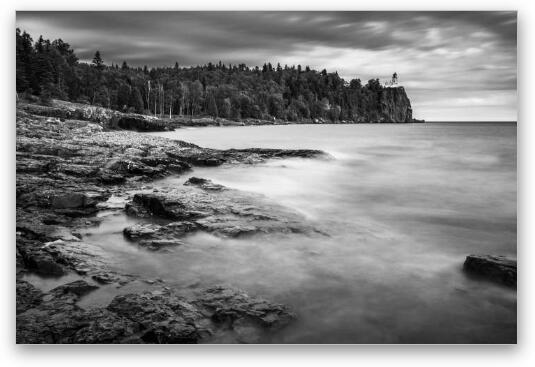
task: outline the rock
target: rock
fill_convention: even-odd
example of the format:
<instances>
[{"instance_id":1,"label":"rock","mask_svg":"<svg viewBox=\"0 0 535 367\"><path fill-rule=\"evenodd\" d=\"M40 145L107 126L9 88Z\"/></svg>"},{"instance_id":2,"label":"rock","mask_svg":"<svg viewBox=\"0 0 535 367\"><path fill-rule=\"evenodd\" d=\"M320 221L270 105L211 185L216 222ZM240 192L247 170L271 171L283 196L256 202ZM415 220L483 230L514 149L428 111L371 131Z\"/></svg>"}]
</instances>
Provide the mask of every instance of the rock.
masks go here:
<instances>
[{"instance_id":1,"label":"rock","mask_svg":"<svg viewBox=\"0 0 535 367\"><path fill-rule=\"evenodd\" d=\"M261 233L270 233L274 232L311 234L320 233L299 214L287 208L270 203L262 196L250 193L246 193L222 187L217 190L209 190L198 188L197 184L192 184L160 193L141 193L135 194L133 199L126 207L127 214L144 218L152 216L175 221L167 226L149 226L143 238L148 239L176 239L194 230L201 230L225 237L236 237ZM139 227L130 227L125 230L125 235L135 237L140 230ZM203 182L199 185L211 185L210 181L196 178L193 182Z\"/></svg>"},{"instance_id":2,"label":"rock","mask_svg":"<svg viewBox=\"0 0 535 367\"><path fill-rule=\"evenodd\" d=\"M184 242L176 239L157 239L155 240L143 240L139 242L139 245L147 248L154 251L160 250L164 248L174 247L181 246L185 244Z\"/></svg>"},{"instance_id":3,"label":"rock","mask_svg":"<svg viewBox=\"0 0 535 367\"><path fill-rule=\"evenodd\" d=\"M21 256L24 264L30 271L47 276L60 276L65 274L66 272L65 268L57 262L50 252L43 248L35 241L24 241L24 243L17 241L17 249Z\"/></svg>"},{"instance_id":4,"label":"rock","mask_svg":"<svg viewBox=\"0 0 535 367\"><path fill-rule=\"evenodd\" d=\"M407 123L413 122L411 103L403 87L397 87L393 88L385 88L380 91L377 115L377 122L386 122L390 123L394 122ZM374 122L374 116L369 116L368 121Z\"/></svg>"},{"instance_id":5,"label":"rock","mask_svg":"<svg viewBox=\"0 0 535 367\"><path fill-rule=\"evenodd\" d=\"M17 314L21 313L31 308L34 308L39 305L42 301L43 293L31 284L23 280L17 279L16 284L16 310Z\"/></svg>"},{"instance_id":6,"label":"rock","mask_svg":"<svg viewBox=\"0 0 535 367\"><path fill-rule=\"evenodd\" d=\"M264 328L278 329L284 327L294 319L295 315L285 306L272 303L260 298L251 297L239 290L232 288L221 286L216 286L204 290L195 301L194 303L208 309L212 319L220 323L229 323L233 326L237 321L241 321L241 328L245 321L252 326L260 326Z\"/></svg>"},{"instance_id":7,"label":"rock","mask_svg":"<svg viewBox=\"0 0 535 367\"><path fill-rule=\"evenodd\" d=\"M133 226L125 228L123 231L124 236L133 241L138 241L139 245L148 249L156 251L165 248L180 246L184 244L184 242L178 239L188 233L195 231L197 228L195 224L190 222L173 222L163 226L152 224L137 224Z\"/></svg>"},{"instance_id":8,"label":"rock","mask_svg":"<svg viewBox=\"0 0 535 367\"><path fill-rule=\"evenodd\" d=\"M25 290L31 290L32 296L25 295L25 300L20 302L17 317L17 343L192 343L222 340L229 342L261 342L263 336L271 330L276 330L285 326L296 317L284 306L250 296L239 290L220 286L210 288L189 299L177 295L166 286L150 292L134 293L116 296L106 308L81 309L77 304L79 298L96 288L81 279L58 287L43 295L27 283L18 281L18 300Z\"/></svg>"},{"instance_id":9,"label":"rock","mask_svg":"<svg viewBox=\"0 0 535 367\"><path fill-rule=\"evenodd\" d=\"M139 331L139 325L104 309L95 309L85 310L76 305L79 297L93 288L83 281L77 281L54 289L43 296L41 303L18 314L16 321L17 326L16 333L16 343L32 344L37 343L101 343L142 342L136 335Z\"/></svg>"},{"instance_id":10,"label":"rock","mask_svg":"<svg viewBox=\"0 0 535 367\"><path fill-rule=\"evenodd\" d=\"M483 255L468 255L464 263L464 270L468 272L506 285L512 287L516 288L517 280L517 260L509 259L503 256Z\"/></svg>"},{"instance_id":11,"label":"rock","mask_svg":"<svg viewBox=\"0 0 535 367\"><path fill-rule=\"evenodd\" d=\"M84 207L85 201L85 195L82 193L76 193L66 193L55 195L51 198L50 204L52 208L57 208L61 209L66 208L75 208Z\"/></svg>"},{"instance_id":12,"label":"rock","mask_svg":"<svg viewBox=\"0 0 535 367\"><path fill-rule=\"evenodd\" d=\"M330 156L321 150L299 149L278 149L256 148L250 148L246 149L231 149L223 151L222 153L228 160L248 161L249 157L254 156L259 157L260 162L268 159L285 158L330 158Z\"/></svg>"},{"instance_id":13,"label":"rock","mask_svg":"<svg viewBox=\"0 0 535 367\"><path fill-rule=\"evenodd\" d=\"M187 186L189 185L193 185L201 188L205 190L209 190L218 191L226 189L223 185L215 184L210 180L202 178L195 177L191 177L183 184Z\"/></svg>"},{"instance_id":14,"label":"rock","mask_svg":"<svg viewBox=\"0 0 535 367\"><path fill-rule=\"evenodd\" d=\"M97 285L90 284L83 280L78 280L73 282L63 285L53 289L50 293L52 293L61 296L62 294L71 293L79 297L84 295L94 290L99 288Z\"/></svg>"},{"instance_id":15,"label":"rock","mask_svg":"<svg viewBox=\"0 0 535 367\"><path fill-rule=\"evenodd\" d=\"M165 122L158 119L147 116L140 115L134 114L121 114L117 119L117 121L113 123L113 127L117 126L118 128L137 131L161 131L172 130L168 123Z\"/></svg>"},{"instance_id":16,"label":"rock","mask_svg":"<svg viewBox=\"0 0 535 367\"><path fill-rule=\"evenodd\" d=\"M86 191L84 192L72 192L54 193L50 198L50 206L55 209L70 209L87 208L91 208L95 207L98 202L106 200L110 196L99 192L92 192Z\"/></svg>"},{"instance_id":17,"label":"rock","mask_svg":"<svg viewBox=\"0 0 535 367\"><path fill-rule=\"evenodd\" d=\"M157 194L142 193L134 195L133 201L129 207L136 206L142 210L138 210L139 214L145 212L149 214L172 220L186 220L202 216L204 214L188 206L177 197L173 197L163 194Z\"/></svg>"},{"instance_id":18,"label":"rock","mask_svg":"<svg viewBox=\"0 0 535 367\"><path fill-rule=\"evenodd\" d=\"M110 273L102 272L99 273L94 275L92 275L92 279L101 284L109 284L117 282L120 280L118 277Z\"/></svg>"},{"instance_id":19,"label":"rock","mask_svg":"<svg viewBox=\"0 0 535 367\"><path fill-rule=\"evenodd\" d=\"M137 224L130 227L125 228L123 231L124 236L131 240L135 240L140 239L145 237L149 237L157 232L162 226L155 224Z\"/></svg>"},{"instance_id":20,"label":"rock","mask_svg":"<svg viewBox=\"0 0 535 367\"><path fill-rule=\"evenodd\" d=\"M139 294L131 294L118 296L114 298L106 309L118 315L138 323L143 331L141 338L145 343L196 343L200 338L195 321L203 317L198 310L193 307L184 299L168 292L147 292Z\"/></svg>"}]
</instances>

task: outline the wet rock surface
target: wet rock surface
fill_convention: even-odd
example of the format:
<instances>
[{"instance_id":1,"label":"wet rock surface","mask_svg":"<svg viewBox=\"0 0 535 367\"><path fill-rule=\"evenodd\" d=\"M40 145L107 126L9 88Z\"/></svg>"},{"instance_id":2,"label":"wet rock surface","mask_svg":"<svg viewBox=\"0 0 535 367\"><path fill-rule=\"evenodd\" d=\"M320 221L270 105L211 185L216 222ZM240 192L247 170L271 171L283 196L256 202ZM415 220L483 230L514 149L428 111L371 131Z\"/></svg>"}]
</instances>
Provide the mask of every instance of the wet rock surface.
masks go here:
<instances>
[{"instance_id":1,"label":"wet rock surface","mask_svg":"<svg viewBox=\"0 0 535 367\"><path fill-rule=\"evenodd\" d=\"M17 318L17 343L187 343L220 342L249 343L262 341L268 331L283 327L293 320L294 316L285 306L268 302L260 298L251 297L239 290L222 286L218 286L201 291L198 295L187 298L179 296L168 288L164 288L133 294L117 295L106 307L85 309L76 304L81 298L99 287L81 280L60 286L44 294L32 288L31 296L25 296L25 302L20 302ZM17 282L17 295L22 294L32 286L25 282Z\"/></svg>"},{"instance_id":2,"label":"wet rock surface","mask_svg":"<svg viewBox=\"0 0 535 367\"><path fill-rule=\"evenodd\" d=\"M17 107L16 255L17 267L17 343L179 343L202 342L257 342L269 337L270 332L289 323L293 316L286 307L253 297L229 287L214 287L187 298L180 295L181 291L166 287L117 296L106 307L82 308L77 303L100 288L115 289L140 279L138 275L121 273L100 247L88 242L83 235L85 229L99 225L103 219L96 215L103 210L125 210L131 216L159 220L148 223L142 221L124 230L124 237L149 250L167 250L183 245L187 234L197 231L205 231L221 236L239 236L256 233L284 232L315 233L315 229L300 216L286 208L270 203L264 198L230 189L201 178L190 178L185 185L170 191L140 190L148 183L168 175L185 173L195 166L256 163L271 159L292 157L309 158L327 157L322 151L309 150L249 149L225 151L201 148L193 144L124 131L106 131L115 120L105 109L87 108L81 112L71 106L36 107L27 105ZM59 279L75 275L81 280L61 285L49 291L38 289L23 278L28 273ZM109 198L122 198L128 205L111 203Z\"/></svg>"},{"instance_id":3,"label":"wet rock surface","mask_svg":"<svg viewBox=\"0 0 535 367\"><path fill-rule=\"evenodd\" d=\"M124 233L130 240L145 239L175 239L195 231L205 231L221 237L238 237L262 233L288 233L319 234L323 232L311 225L300 215L285 207L271 203L261 196L227 188L221 185L215 185L209 180L198 178L194 178L187 181L184 186L163 191L136 194L126 207L127 213L132 216L144 218L153 216L173 221L166 225L137 225L125 229Z\"/></svg>"},{"instance_id":4,"label":"wet rock surface","mask_svg":"<svg viewBox=\"0 0 535 367\"><path fill-rule=\"evenodd\" d=\"M503 256L483 255L468 255L464 263L464 270L469 273L496 282L501 283L507 286L516 288L517 284L517 261Z\"/></svg>"}]
</instances>

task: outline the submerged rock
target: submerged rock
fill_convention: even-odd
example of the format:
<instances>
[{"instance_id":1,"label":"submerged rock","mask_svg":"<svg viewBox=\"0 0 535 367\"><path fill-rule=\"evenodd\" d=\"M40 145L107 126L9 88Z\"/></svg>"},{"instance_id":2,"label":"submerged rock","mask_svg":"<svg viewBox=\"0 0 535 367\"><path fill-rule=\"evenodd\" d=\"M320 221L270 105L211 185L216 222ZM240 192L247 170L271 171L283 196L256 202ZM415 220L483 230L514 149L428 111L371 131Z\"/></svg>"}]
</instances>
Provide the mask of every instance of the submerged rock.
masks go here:
<instances>
[{"instance_id":1,"label":"submerged rock","mask_svg":"<svg viewBox=\"0 0 535 367\"><path fill-rule=\"evenodd\" d=\"M512 287L516 287L517 283L517 261L503 256L483 255L468 255L464 263L464 270L468 272L506 285Z\"/></svg>"}]
</instances>

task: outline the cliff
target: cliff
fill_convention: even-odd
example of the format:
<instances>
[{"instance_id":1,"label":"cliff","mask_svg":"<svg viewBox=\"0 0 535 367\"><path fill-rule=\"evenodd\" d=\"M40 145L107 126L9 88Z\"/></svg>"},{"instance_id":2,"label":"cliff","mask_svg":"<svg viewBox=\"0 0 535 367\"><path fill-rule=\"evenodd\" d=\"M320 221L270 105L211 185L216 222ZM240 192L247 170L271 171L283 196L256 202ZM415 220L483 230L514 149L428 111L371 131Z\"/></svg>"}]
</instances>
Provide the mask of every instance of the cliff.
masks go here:
<instances>
[{"instance_id":1,"label":"cliff","mask_svg":"<svg viewBox=\"0 0 535 367\"><path fill-rule=\"evenodd\" d=\"M384 88L378 93L377 122L400 123L418 122L412 118L412 109L410 101L403 87L395 87L393 88Z\"/></svg>"}]
</instances>

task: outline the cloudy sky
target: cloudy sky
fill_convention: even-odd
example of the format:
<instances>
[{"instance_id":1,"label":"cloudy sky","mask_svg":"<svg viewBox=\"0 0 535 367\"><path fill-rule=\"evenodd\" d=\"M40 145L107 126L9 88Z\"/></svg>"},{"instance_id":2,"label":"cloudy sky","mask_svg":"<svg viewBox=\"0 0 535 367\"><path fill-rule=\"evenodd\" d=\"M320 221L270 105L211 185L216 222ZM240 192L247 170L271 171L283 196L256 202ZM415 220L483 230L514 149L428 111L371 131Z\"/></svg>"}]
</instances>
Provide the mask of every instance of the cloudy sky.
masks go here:
<instances>
[{"instance_id":1,"label":"cloudy sky","mask_svg":"<svg viewBox=\"0 0 535 367\"><path fill-rule=\"evenodd\" d=\"M72 46L82 61L89 61L98 48L106 63L120 63L125 60L131 65L149 66L172 65L176 60L182 65L195 65L209 62L242 63L253 66L269 61L273 63L309 65L313 68L337 72L347 80L357 77L364 81L373 78L388 79L394 71L399 74L401 84L406 88L412 103L415 117L430 120L516 120L516 67L516 13L512 12L17 12L17 26L31 34L36 39L40 34L49 39L61 38Z\"/></svg>"}]
</instances>

